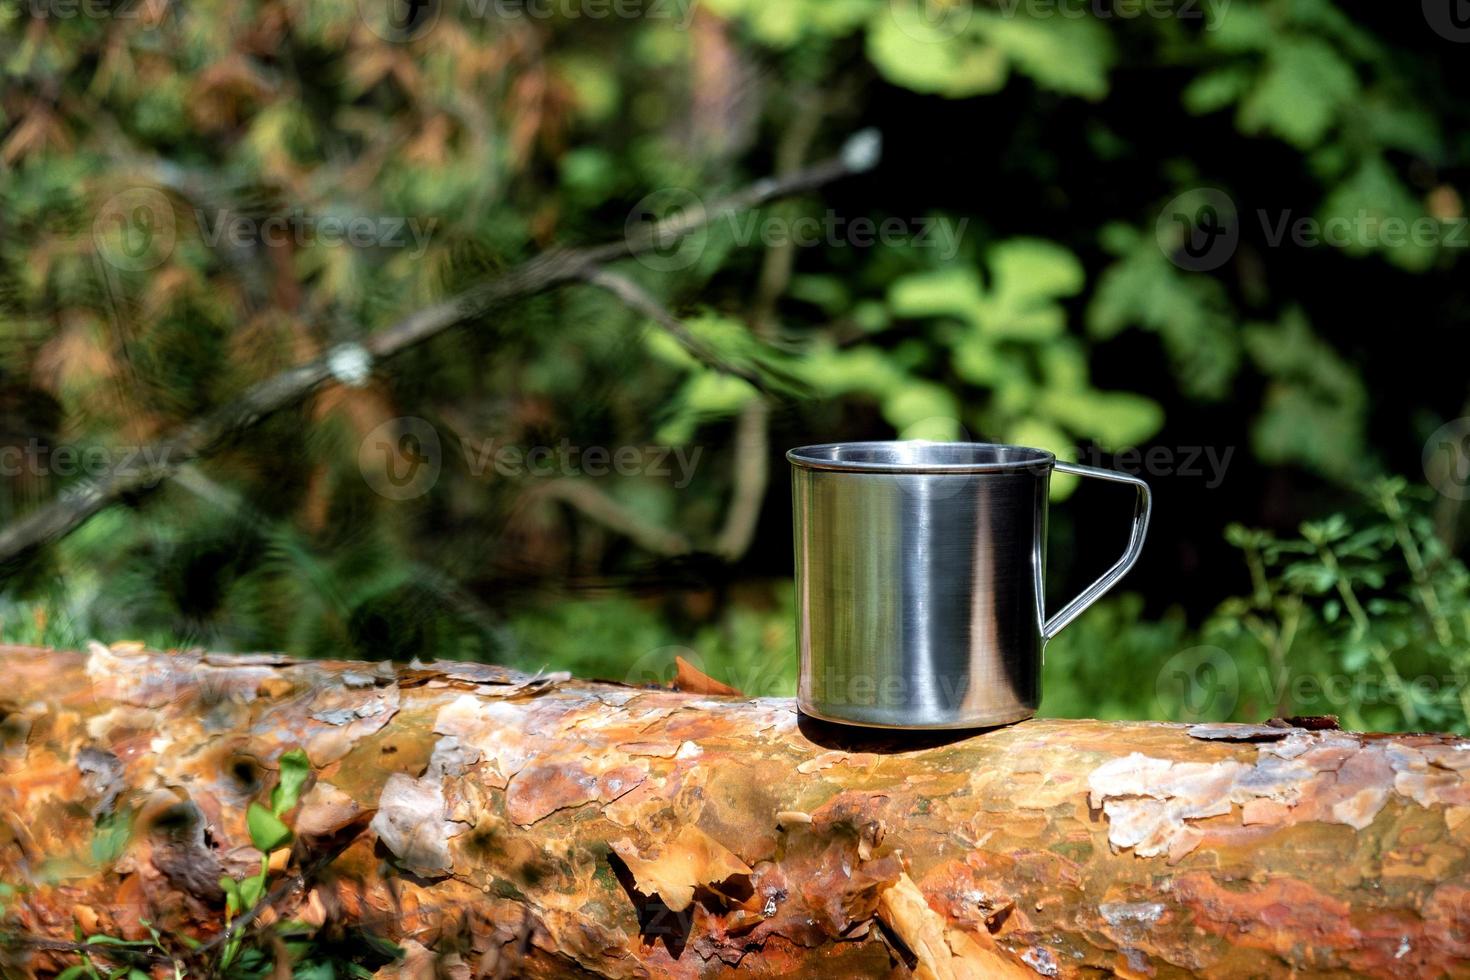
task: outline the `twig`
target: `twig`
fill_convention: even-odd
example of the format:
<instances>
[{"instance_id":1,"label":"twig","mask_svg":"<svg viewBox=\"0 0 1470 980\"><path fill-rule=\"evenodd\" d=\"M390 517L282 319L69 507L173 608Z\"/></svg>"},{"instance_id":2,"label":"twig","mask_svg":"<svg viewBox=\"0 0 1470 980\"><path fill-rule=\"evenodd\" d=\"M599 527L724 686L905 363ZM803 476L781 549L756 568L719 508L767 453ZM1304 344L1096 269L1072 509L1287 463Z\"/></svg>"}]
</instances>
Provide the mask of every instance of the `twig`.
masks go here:
<instances>
[{"instance_id":1,"label":"twig","mask_svg":"<svg viewBox=\"0 0 1470 980\"><path fill-rule=\"evenodd\" d=\"M728 562L743 557L753 541L769 480L769 404L759 394L743 406L737 419L734 446L732 497L713 549ZM795 260L795 246L790 235L766 250L749 321L756 338L767 338L776 327L776 306L789 284ZM779 174L799 174L823 115L823 100L807 94L778 147L776 165Z\"/></svg>"},{"instance_id":2,"label":"twig","mask_svg":"<svg viewBox=\"0 0 1470 980\"><path fill-rule=\"evenodd\" d=\"M0 934L0 947L21 947L50 952L75 953L132 964L140 961L149 963L172 964L173 958L156 948L132 945L124 946L113 943L64 941L26 934Z\"/></svg>"},{"instance_id":3,"label":"twig","mask_svg":"<svg viewBox=\"0 0 1470 980\"><path fill-rule=\"evenodd\" d=\"M661 327L694 357L714 369L744 380L759 390L768 392L768 386L759 373L727 362L696 337L685 324L664 307L635 281L621 274L605 269L595 269L582 276L587 283L609 292L631 309L651 319Z\"/></svg>"},{"instance_id":4,"label":"twig","mask_svg":"<svg viewBox=\"0 0 1470 980\"><path fill-rule=\"evenodd\" d=\"M333 849L297 872L280 880L253 906L234 919L226 928L196 948L187 952L183 959L205 961L215 952L221 949L269 908L273 907L293 891L303 888L344 851L347 844Z\"/></svg>"},{"instance_id":5,"label":"twig","mask_svg":"<svg viewBox=\"0 0 1470 980\"><path fill-rule=\"evenodd\" d=\"M666 556L676 556L686 554L692 550L690 542L684 535L645 521L594 485L582 480L567 478L551 481L539 492L570 504L594 520L614 531L627 537L650 552Z\"/></svg>"},{"instance_id":6,"label":"twig","mask_svg":"<svg viewBox=\"0 0 1470 980\"><path fill-rule=\"evenodd\" d=\"M501 275L432 306L420 310L368 338L348 354L382 360L429 340L457 324L478 316L507 299L532 295L568 281L583 279L604 264L663 247L711 223L719 217L816 188L843 177L870 169L877 162L877 136L869 130L852 136L837 157L789 175L763 179L704 208L688 208L624 239L584 248L555 250L539 255ZM269 415L301 401L334 378L344 350L340 348L254 385L238 398L183 425L166 438L143 450L144 465L84 482L0 530L0 564L11 561L41 545L65 536L103 509L125 497L155 487L187 463L210 454Z\"/></svg>"}]
</instances>

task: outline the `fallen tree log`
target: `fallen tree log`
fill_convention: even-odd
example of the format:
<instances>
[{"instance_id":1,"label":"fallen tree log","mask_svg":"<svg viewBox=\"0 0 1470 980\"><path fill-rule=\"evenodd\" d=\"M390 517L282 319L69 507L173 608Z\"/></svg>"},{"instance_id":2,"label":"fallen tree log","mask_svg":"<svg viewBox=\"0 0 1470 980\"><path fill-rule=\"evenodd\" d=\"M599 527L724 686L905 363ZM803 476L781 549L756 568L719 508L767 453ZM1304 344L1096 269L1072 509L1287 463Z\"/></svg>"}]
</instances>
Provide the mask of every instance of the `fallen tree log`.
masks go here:
<instances>
[{"instance_id":1,"label":"fallen tree log","mask_svg":"<svg viewBox=\"0 0 1470 980\"><path fill-rule=\"evenodd\" d=\"M65 946L77 932L139 939L151 928L204 942L200 971L221 947L223 878L260 868L245 813L276 784L283 753L301 747L311 760L310 786L286 816L296 844L270 855L270 891L230 932L254 932L284 921L363 926L410 949L404 976L440 957L441 976L704 976L738 968L758 975L1083 976L1446 975L1470 970L1470 742L1442 735L1364 735L1296 727L1035 721L974 735L875 735L802 719L790 701L643 689L459 663L412 666L146 652L96 646L87 654L0 647L7 682L0 692L0 881L15 889L5 901L9 970L46 976L77 959Z\"/></svg>"}]
</instances>

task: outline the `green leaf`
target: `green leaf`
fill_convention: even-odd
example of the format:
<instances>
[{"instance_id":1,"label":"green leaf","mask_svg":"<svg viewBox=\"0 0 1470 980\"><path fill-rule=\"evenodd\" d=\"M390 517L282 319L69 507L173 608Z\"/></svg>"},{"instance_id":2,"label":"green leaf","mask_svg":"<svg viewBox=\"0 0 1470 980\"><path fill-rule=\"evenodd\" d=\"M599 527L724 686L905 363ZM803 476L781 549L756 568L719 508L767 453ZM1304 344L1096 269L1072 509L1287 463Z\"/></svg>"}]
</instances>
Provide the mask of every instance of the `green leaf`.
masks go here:
<instances>
[{"instance_id":1,"label":"green leaf","mask_svg":"<svg viewBox=\"0 0 1470 980\"><path fill-rule=\"evenodd\" d=\"M1238 369L1241 352L1235 314L1220 282L1213 277L1184 271L1169 262L1152 235L1127 234L1115 227L1108 230L1109 242L1122 252L1122 258L1103 271L1086 312L1089 334L1100 339L1108 339L1131 325L1159 334L1185 392L1208 401L1225 396Z\"/></svg>"},{"instance_id":2,"label":"green leaf","mask_svg":"<svg viewBox=\"0 0 1470 980\"><path fill-rule=\"evenodd\" d=\"M900 277L891 284L888 294L888 302L896 316L911 318L950 316L969 321L976 321L983 299L978 273L972 268L954 265Z\"/></svg>"},{"instance_id":3,"label":"green leaf","mask_svg":"<svg viewBox=\"0 0 1470 980\"><path fill-rule=\"evenodd\" d=\"M1078 16L1022 16L990 11L976 7L976 24L981 34L1007 56L1016 69L1028 75L1041 87L1094 100L1100 99L1108 93L1108 71L1115 58L1110 31L1096 18L1085 14ZM904 3L905 9L919 5Z\"/></svg>"},{"instance_id":4,"label":"green leaf","mask_svg":"<svg viewBox=\"0 0 1470 980\"><path fill-rule=\"evenodd\" d=\"M1266 393L1262 409L1252 426L1252 449L1266 462L1306 465L1328 476L1347 479L1362 471L1367 463L1364 452L1367 395L1355 369L1331 347L1315 335L1299 311L1290 311L1278 325L1248 325L1244 331L1245 344L1256 363L1273 380Z\"/></svg>"},{"instance_id":5,"label":"green leaf","mask_svg":"<svg viewBox=\"0 0 1470 980\"><path fill-rule=\"evenodd\" d=\"M1356 72L1327 43L1313 38L1299 39L1280 40L1270 47L1266 68L1255 87L1241 103L1237 124L1246 133L1271 132L1304 150L1319 144L1336 121L1341 110L1356 101L1358 88Z\"/></svg>"},{"instance_id":6,"label":"green leaf","mask_svg":"<svg viewBox=\"0 0 1470 980\"><path fill-rule=\"evenodd\" d=\"M921 4L885 4L869 27L866 40L866 55L882 75L891 82L918 92L957 98L992 93L1004 87L1008 73L1007 58L998 48L979 39L967 25L949 24L943 20L931 21L920 15Z\"/></svg>"},{"instance_id":7,"label":"green leaf","mask_svg":"<svg viewBox=\"0 0 1470 980\"><path fill-rule=\"evenodd\" d=\"M121 857L131 839L133 816L132 811L118 811L103 817L99 822L91 844L91 853L94 862L99 865L110 865Z\"/></svg>"},{"instance_id":8,"label":"green leaf","mask_svg":"<svg viewBox=\"0 0 1470 980\"><path fill-rule=\"evenodd\" d=\"M284 753L279 760L279 780L271 794L271 809L278 817L296 806L302 789L310 774L311 768L308 757L302 749L298 748Z\"/></svg>"},{"instance_id":9,"label":"green leaf","mask_svg":"<svg viewBox=\"0 0 1470 980\"><path fill-rule=\"evenodd\" d=\"M883 400L882 409L885 419L900 433L900 437L910 439L921 438L955 439L958 435L958 423L959 405L954 396L943 386L929 382L911 381L901 386L895 393Z\"/></svg>"},{"instance_id":10,"label":"green leaf","mask_svg":"<svg viewBox=\"0 0 1470 980\"><path fill-rule=\"evenodd\" d=\"M1254 79L1252 72L1244 66L1229 66L1199 75L1187 85L1181 96L1182 103L1189 112L1196 115L1203 115L1220 110L1239 101L1249 89Z\"/></svg>"},{"instance_id":11,"label":"green leaf","mask_svg":"<svg viewBox=\"0 0 1470 980\"><path fill-rule=\"evenodd\" d=\"M1138 445L1157 433L1164 422L1163 410L1157 403L1143 396L1125 392L1074 391L1051 389L1043 393L1037 406L1039 410L1077 435L1094 439L1106 449L1117 450Z\"/></svg>"},{"instance_id":12,"label":"green leaf","mask_svg":"<svg viewBox=\"0 0 1470 980\"><path fill-rule=\"evenodd\" d=\"M269 853L287 844L291 839L291 831L274 812L258 803L252 802L247 809L247 826L251 840L255 847L263 853Z\"/></svg>"},{"instance_id":13,"label":"green leaf","mask_svg":"<svg viewBox=\"0 0 1470 980\"><path fill-rule=\"evenodd\" d=\"M1338 245L1348 254L1361 256L1377 250L1393 265L1414 272L1422 272L1433 266L1443 232L1438 223L1430 221L1423 205L1404 185L1384 160L1374 157L1362 163L1355 172L1328 195L1318 215L1325 231L1335 228L1345 231L1345 244ZM1429 234L1417 236L1410 232L1416 228Z\"/></svg>"},{"instance_id":14,"label":"green leaf","mask_svg":"<svg viewBox=\"0 0 1470 980\"><path fill-rule=\"evenodd\" d=\"M224 892L227 900L226 904L227 916L231 916L243 909L240 899L239 883L231 877L225 876L219 879L219 885Z\"/></svg>"},{"instance_id":15,"label":"green leaf","mask_svg":"<svg viewBox=\"0 0 1470 980\"><path fill-rule=\"evenodd\" d=\"M252 908L258 903L264 891L266 877L262 874L242 879L239 891L242 911Z\"/></svg>"},{"instance_id":16,"label":"green leaf","mask_svg":"<svg viewBox=\"0 0 1470 980\"><path fill-rule=\"evenodd\" d=\"M1348 646L1342 656L1342 665L1345 670L1352 671L1358 671L1365 667L1371 659L1371 652L1368 647L1356 644Z\"/></svg>"}]
</instances>

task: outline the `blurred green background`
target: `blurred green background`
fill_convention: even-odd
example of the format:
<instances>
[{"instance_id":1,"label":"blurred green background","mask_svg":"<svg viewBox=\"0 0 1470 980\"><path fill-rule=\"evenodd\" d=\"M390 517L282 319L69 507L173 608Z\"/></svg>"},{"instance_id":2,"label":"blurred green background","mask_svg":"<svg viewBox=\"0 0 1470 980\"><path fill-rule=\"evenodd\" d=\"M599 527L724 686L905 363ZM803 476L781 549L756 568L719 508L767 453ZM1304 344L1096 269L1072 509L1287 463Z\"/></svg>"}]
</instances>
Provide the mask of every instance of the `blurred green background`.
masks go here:
<instances>
[{"instance_id":1,"label":"blurred green background","mask_svg":"<svg viewBox=\"0 0 1470 980\"><path fill-rule=\"evenodd\" d=\"M353 341L554 247L607 241L761 179L882 142L876 168L775 204L720 219L684 243L608 267L662 303L728 370L695 361L652 318L589 284L505 303L418 347L264 419L170 479L7 561L0 618L6 640L76 646L91 639L358 658L470 657L644 683L669 677L676 653L751 694L791 694L795 677L787 447L862 438L965 438L1026 444L1144 475L1156 489L1155 525L1143 560L1115 594L1065 631L1046 651L1043 714L1196 720L1333 713L1351 727L1466 729L1470 635L1462 498L1470 495L1465 186L1470 160L1466 35L1446 7L1295 0L892 0L289 0L285 2L0 0L0 521L61 499L252 384ZM1048 596L1072 596L1122 549L1128 494L1055 481Z\"/></svg>"}]
</instances>

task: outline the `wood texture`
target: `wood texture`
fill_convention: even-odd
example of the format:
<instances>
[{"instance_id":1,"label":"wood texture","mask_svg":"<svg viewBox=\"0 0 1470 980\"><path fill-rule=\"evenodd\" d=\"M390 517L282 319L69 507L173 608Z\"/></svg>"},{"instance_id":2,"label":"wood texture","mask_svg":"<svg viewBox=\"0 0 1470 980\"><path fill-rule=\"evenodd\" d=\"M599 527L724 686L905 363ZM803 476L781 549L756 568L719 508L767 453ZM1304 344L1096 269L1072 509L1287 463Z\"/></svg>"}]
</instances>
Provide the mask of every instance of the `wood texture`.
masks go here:
<instances>
[{"instance_id":1,"label":"wood texture","mask_svg":"<svg viewBox=\"0 0 1470 980\"><path fill-rule=\"evenodd\" d=\"M7 683L0 690L0 881L26 887L12 900L11 919L32 935L67 941L78 923L88 933L141 936L140 920L205 939L222 924L219 876L259 868L243 821L247 805L268 795L280 753L300 745L313 761L314 783L290 815L298 844L276 873L276 897L251 928L281 919L358 921L412 950L404 975L447 953L456 971L521 976L707 976L734 970L772 976L1440 976L1470 971L1470 742L1442 735L1364 735L1287 727L1036 721L975 735L874 737L803 720L789 701L637 689L458 663L418 667L167 653L97 646L85 653L0 648ZM30 949L23 968L44 975L69 960L59 951Z\"/></svg>"}]
</instances>

